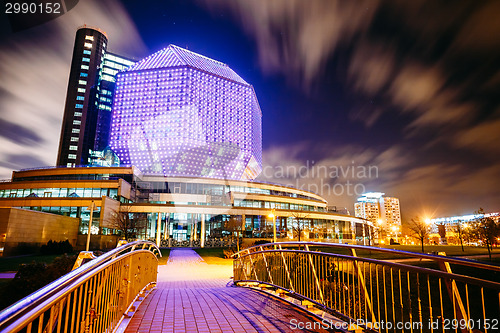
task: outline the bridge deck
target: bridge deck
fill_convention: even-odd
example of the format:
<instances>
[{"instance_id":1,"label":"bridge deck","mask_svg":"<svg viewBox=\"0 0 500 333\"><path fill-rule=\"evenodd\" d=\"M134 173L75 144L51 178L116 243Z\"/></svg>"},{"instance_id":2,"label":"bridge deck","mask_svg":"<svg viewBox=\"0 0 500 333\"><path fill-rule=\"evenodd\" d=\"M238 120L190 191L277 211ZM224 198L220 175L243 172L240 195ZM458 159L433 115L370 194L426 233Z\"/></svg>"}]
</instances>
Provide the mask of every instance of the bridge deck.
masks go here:
<instances>
[{"instance_id":1,"label":"bridge deck","mask_svg":"<svg viewBox=\"0 0 500 333\"><path fill-rule=\"evenodd\" d=\"M266 296L254 291L243 288L231 287L229 278L232 274L232 265L210 265L204 262L195 251L188 249L175 249L170 252L168 264L159 267L157 288L146 298L133 317L125 332L159 333L164 332L289 332L294 331L290 323L292 319L304 323L318 322L305 312L287 303ZM320 332L318 326L309 332Z\"/></svg>"}]
</instances>

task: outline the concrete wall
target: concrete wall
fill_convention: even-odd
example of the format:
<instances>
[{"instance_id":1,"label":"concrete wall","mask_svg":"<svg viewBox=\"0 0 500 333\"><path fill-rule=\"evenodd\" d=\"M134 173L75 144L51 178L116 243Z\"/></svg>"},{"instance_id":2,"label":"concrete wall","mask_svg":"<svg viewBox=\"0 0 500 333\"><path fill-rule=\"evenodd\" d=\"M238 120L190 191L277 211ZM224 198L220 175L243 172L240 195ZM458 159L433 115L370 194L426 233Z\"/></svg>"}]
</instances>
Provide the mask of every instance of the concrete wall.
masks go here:
<instances>
[{"instance_id":1,"label":"concrete wall","mask_svg":"<svg viewBox=\"0 0 500 333\"><path fill-rule=\"evenodd\" d=\"M20 247L30 247L35 248L47 243L49 240L56 241L61 241L68 240L72 246L76 246L78 228L80 220L76 218L36 211L14 208L0 208L0 250L2 247L4 251L0 251L0 255L14 255L19 251Z\"/></svg>"},{"instance_id":2,"label":"concrete wall","mask_svg":"<svg viewBox=\"0 0 500 333\"><path fill-rule=\"evenodd\" d=\"M90 250L104 249L108 249L115 248L117 244L120 237L116 235L91 235ZM78 235L78 239L77 243L76 250L81 251L85 251L87 235L83 234L84 235Z\"/></svg>"}]
</instances>

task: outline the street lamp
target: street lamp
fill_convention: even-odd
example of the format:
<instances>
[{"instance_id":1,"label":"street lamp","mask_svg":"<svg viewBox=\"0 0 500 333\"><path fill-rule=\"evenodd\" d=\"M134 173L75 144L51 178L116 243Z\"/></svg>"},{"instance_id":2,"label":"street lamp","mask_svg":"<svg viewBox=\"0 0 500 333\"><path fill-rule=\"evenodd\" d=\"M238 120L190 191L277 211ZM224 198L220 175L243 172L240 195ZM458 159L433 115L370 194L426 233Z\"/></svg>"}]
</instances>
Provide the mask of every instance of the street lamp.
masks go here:
<instances>
[{"instance_id":1,"label":"street lamp","mask_svg":"<svg viewBox=\"0 0 500 333\"><path fill-rule=\"evenodd\" d=\"M268 217L272 218L273 224L273 242L275 243L277 242L276 227L276 218L275 211L273 208L271 212L268 216Z\"/></svg>"},{"instance_id":2,"label":"street lamp","mask_svg":"<svg viewBox=\"0 0 500 333\"><path fill-rule=\"evenodd\" d=\"M91 229L93 217L93 212L96 207L94 202L92 199L91 204L88 208L90 209L90 218L88 226L88 230L86 246L86 251L90 251L89 250L91 235Z\"/></svg>"},{"instance_id":3,"label":"street lamp","mask_svg":"<svg viewBox=\"0 0 500 333\"><path fill-rule=\"evenodd\" d=\"M398 243L398 229L400 229L396 226L392 226L392 231L394 232L396 240L396 243Z\"/></svg>"}]
</instances>

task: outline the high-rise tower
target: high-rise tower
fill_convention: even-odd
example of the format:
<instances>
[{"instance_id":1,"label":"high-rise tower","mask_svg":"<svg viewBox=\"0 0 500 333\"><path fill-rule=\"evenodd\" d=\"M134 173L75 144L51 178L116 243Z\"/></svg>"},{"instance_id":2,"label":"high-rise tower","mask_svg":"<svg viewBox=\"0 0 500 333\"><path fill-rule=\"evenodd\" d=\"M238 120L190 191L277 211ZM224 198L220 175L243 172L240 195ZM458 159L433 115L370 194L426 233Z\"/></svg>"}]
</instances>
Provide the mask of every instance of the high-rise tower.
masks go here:
<instances>
[{"instance_id":1,"label":"high-rise tower","mask_svg":"<svg viewBox=\"0 0 500 333\"><path fill-rule=\"evenodd\" d=\"M107 37L103 32L95 28L83 27L77 31L69 80L58 155L57 165L64 166L87 165L87 164L108 165L110 161L106 161L106 150L109 140L111 116L111 109L115 86L116 74L134 64L133 60L106 51Z\"/></svg>"},{"instance_id":2,"label":"high-rise tower","mask_svg":"<svg viewBox=\"0 0 500 333\"><path fill-rule=\"evenodd\" d=\"M85 164L88 159L88 150L91 145L91 136L88 129L94 127L90 122L95 122L96 115L93 116L89 111L89 106L95 105L95 99L96 91L101 65L106 48L107 40L107 35L98 29L86 27L83 27L77 30L75 41L69 79L58 153L57 165L64 166L72 166Z\"/></svg>"}]
</instances>

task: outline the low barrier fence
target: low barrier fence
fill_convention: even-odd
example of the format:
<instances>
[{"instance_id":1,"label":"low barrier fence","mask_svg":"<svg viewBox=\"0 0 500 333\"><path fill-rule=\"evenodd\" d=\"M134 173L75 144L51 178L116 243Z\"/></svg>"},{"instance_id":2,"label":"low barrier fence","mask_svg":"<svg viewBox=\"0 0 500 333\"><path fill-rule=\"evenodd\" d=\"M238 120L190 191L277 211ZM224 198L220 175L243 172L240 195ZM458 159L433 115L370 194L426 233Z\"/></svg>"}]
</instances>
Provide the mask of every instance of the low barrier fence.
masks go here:
<instances>
[{"instance_id":1,"label":"low barrier fence","mask_svg":"<svg viewBox=\"0 0 500 333\"><path fill-rule=\"evenodd\" d=\"M119 247L96 258L79 267L48 285L7 308L0 313L0 332L111 332L118 326L136 298L142 296L144 292L155 286L157 278L158 257L161 253L154 243L147 241L136 241Z\"/></svg>"},{"instance_id":2,"label":"low barrier fence","mask_svg":"<svg viewBox=\"0 0 500 333\"><path fill-rule=\"evenodd\" d=\"M388 332L500 332L500 267L463 259L458 259L450 257L352 245L308 242L285 242L252 247L234 254L234 283L241 286L263 284L313 304L317 307L332 314L348 323L355 323L366 331ZM382 260L358 256L356 252L368 250L380 256L399 256L399 260ZM410 265L409 259L420 261L417 265Z\"/></svg>"}]
</instances>

